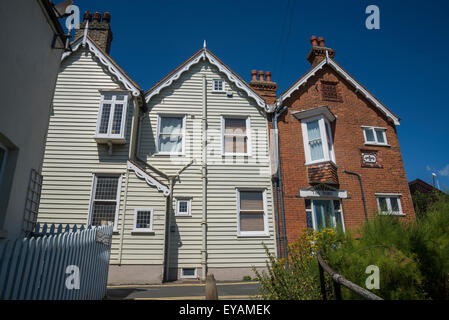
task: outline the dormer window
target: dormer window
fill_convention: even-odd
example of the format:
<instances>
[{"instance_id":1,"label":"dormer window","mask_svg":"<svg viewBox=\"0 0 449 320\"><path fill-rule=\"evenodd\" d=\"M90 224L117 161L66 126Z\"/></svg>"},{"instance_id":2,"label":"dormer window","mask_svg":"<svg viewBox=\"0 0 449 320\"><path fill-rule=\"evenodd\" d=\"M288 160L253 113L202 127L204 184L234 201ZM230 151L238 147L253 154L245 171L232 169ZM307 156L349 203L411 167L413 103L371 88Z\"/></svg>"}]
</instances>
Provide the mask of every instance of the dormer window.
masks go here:
<instances>
[{"instance_id":1,"label":"dormer window","mask_svg":"<svg viewBox=\"0 0 449 320\"><path fill-rule=\"evenodd\" d=\"M125 143L126 118L128 102L128 95L124 93L109 93L103 92L100 104L95 137L98 143Z\"/></svg>"},{"instance_id":2,"label":"dormer window","mask_svg":"<svg viewBox=\"0 0 449 320\"><path fill-rule=\"evenodd\" d=\"M214 80L213 81L213 92L225 92L225 85L223 80L221 79L216 79Z\"/></svg>"}]
</instances>

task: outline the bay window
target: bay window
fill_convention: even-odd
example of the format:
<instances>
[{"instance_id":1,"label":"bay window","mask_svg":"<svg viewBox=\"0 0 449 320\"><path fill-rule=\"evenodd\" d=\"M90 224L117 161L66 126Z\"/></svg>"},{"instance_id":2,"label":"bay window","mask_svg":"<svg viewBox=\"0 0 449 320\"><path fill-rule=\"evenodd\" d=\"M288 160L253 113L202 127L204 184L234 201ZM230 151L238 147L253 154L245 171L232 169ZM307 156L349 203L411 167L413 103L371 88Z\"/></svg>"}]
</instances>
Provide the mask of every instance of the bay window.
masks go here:
<instances>
[{"instance_id":1,"label":"bay window","mask_svg":"<svg viewBox=\"0 0 449 320\"><path fill-rule=\"evenodd\" d=\"M102 143L110 141L115 142L125 143L126 118L128 102L128 95L124 93L109 93L103 92L100 104L99 113L97 123L95 138L97 142Z\"/></svg>"},{"instance_id":2,"label":"bay window","mask_svg":"<svg viewBox=\"0 0 449 320\"><path fill-rule=\"evenodd\" d=\"M319 116L308 119L304 119L301 121L305 153L306 161L306 165L311 164L328 161L332 161L335 162L335 158L330 124L328 120L323 116Z\"/></svg>"},{"instance_id":3,"label":"bay window","mask_svg":"<svg viewBox=\"0 0 449 320\"><path fill-rule=\"evenodd\" d=\"M158 118L157 143L157 153L162 154L176 155L180 155L184 154L185 138L185 121L186 117L178 115L159 115Z\"/></svg>"}]
</instances>

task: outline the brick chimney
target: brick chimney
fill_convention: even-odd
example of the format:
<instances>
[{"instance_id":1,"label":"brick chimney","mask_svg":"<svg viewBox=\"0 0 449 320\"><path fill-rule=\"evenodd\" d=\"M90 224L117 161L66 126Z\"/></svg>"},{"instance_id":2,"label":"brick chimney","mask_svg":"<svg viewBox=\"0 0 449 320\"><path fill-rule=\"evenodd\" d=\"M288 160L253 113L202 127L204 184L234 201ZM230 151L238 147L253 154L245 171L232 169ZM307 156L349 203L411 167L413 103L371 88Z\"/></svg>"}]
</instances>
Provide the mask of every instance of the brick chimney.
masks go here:
<instances>
[{"instance_id":1,"label":"brick chimney","mask_svg":"<svg viewBox=\"0 0 449 320\"><path fill-rule=\"evenodd\" d=\"M93 15L88 11L86 11L83 18L83 22L80 24L80 28L76 30L75 39L83 35L87 21L89 21L88 29L88 33L91 38L97 43L102 50L109 54L110 50L111 44L113 37L110 25L111 17L110 12L105 12L101 15L99 12L95 12Z\"/></svg>"},{"instance_id":2,"label":"brick chimney","mask_svg":"<svg viewBox=\"0 0 449 320\"><path fill-rule=\"evenodd\" d=\"M330 48L325 47L325 41L323 37L316 38L318 37L314 36L311 36L310 40L312 47L307 57L307 59L312 65L312 67L314 67L318 64L324 59L326 58L326 53L327 51L330 58L334 58L335 54L335 50Z\"/></svg>"},{"instance_id":3,"label":"brick chimney","mask_svg":"<svg viewBox=\"0 0 449 320\"><path fill-rule=\"evenodd\" d=\"M267 72L261 71L257 72L257 70L252 70L251 74L252 78L250 85L254 91L260 95L268 104L274 104L276 100L276 92L278 87L277 83L271 81L271 71L265 71ZM257 80L257 73L260 76Z\"/></svg>"}]
</instances>

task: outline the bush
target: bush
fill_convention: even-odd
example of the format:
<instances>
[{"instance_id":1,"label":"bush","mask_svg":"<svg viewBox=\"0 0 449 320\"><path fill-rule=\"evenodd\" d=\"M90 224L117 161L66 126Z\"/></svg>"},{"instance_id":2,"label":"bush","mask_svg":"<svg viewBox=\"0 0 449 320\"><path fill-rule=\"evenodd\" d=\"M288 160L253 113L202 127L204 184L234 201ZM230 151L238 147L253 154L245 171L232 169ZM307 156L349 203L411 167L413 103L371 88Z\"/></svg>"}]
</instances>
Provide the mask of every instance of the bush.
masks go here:
<instances>
[{"instance_id":1,"label":"bush","mask_svg":"<svg viewBox=\"0 0 449 320\"><path fill-rule=\"evenodd\" d=\"M447 194L443 194L438 197L437 201L430 205L426 214L413 226L410 241L412 250L416 255L420 270L424 277L424 288L430 298L438 300L449 300L449 200Z\"/></svg>"},{"instance_id":2,"label":"bush","mask_svg":"<svg viewBox=\"0 0 449 320\"><path fill-rule=\"evenodd\" d=\"M288 245L288 262L284 259L276 259L265 246L265 249L269 260L267 263L267 271L260 272L254 268L253 269L259 279L261 285L260 290L260 294L263 299L276 300L302 300L321 299L318 265L315 257L316 251L320 248L327 251L335 241L335 231L326 228L323 232L307 231L303 232L296 242ZM330 279L326 277L327 284L330 285Z\"/></svg>"}]
</instances>

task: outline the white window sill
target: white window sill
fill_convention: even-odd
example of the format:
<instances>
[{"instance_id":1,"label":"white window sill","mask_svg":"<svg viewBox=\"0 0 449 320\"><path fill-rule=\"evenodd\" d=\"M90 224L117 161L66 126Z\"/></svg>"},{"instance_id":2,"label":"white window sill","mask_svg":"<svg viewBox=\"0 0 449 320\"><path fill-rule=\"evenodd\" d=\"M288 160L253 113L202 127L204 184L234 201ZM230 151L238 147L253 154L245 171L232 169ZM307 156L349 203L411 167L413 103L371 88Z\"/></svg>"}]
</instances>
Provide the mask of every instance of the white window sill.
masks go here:
<instances>
[{"instance_id":1,"label":"white window sill","mask_svg":"<svg viewBox=\"0 0 449 320\"><path fill-rule=\"evenodd\" d=\"M222 157L234 157L238 156L245 157L251 157L251 154L245 153L224 153L223 152Z\"/></svg>"},{"instance_id":2,"label":"white window sill","mask_svg":"<svg viewBox=\"0 0 449 320\"><path fill-rule=\"evenodd\" d=\"M185 156L185 153L170 153L160 152L156 152L158 153L154 153L153 156Z\"/></svg>"},{"instance_id":3,"label":"white window sill","mask_svg":"<svg viewBox=\"0 0 449 320\"><path fill-rule=\"evenodd\" d=\"M365 142L364 145L369 146L380 146L387 147L391 147L391 145L387 144L383 144L371 142Z\"/></svg>"},{"instance_id":4,"label":"white window sill","mask_svg":"<svg viewBox=\"0 0 449 320\"><path fill-rule=\"evenodd\" d=\"M256 234L239 234L238 233L237 238L269 238L270 236L269 234L265 233L260 233Z\"/></svg>"},{"instance_id":5,"label":"white window sill","mask_svg":"<svg viewBox=\"0 0 449 320\"><path fill-rule=\"evenodd\" d=\"M175 217L192 217L192 215L190 214L175 214Z\"/></svg>"},{"instance_id":6,"label":"white window sill","mask_svg":"<svg viewBox=\"0 0 449 320\"><path fill-rule=\"evenodd\" d=\"M379 215L388 216L388 215L395 216L406 216L406 214L404 213L390 213L386 212L388 213L379 213Z\"/></svg>"},{"instance_id":7,"label":"white window sill","mask_svg":"<svg viewBox=\"0 0 449 320\"><path fill-rule=\"evenodd\" d=\"M218 91L212 90L212 93L223 94L227 93L226 92L225 90L220 91L216 90Z\"/></svg>"}]
</instances>

